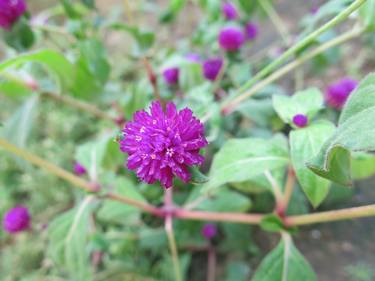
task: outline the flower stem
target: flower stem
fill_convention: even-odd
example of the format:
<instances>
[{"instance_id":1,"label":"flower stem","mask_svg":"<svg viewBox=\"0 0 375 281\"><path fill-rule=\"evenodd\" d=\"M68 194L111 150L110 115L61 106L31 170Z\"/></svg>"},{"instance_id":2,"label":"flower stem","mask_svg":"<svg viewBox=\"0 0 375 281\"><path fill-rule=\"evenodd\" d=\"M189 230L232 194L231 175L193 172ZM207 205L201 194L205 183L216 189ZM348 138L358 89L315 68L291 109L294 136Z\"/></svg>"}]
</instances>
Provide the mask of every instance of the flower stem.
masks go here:
<instances>
[{"instance_id":1,"label":"flower stem","mask_svg":"<svg viewBox=\"0 0 375 281\"><path fill-rule=\"evenodd\" d=\"M301 225L305 225L310 224L327 222L358 218L375 216L375 204L365 206L349 208L346 209L321 212L311 214L295 216L286 217L285 222L289 225L296 226Z\"/></svg>"},{"instance_id":2,"label":"flower stem","mask_svg":"<svg viewBox=\"0 0 375 281\"><path fill-rule=\"evenodd\" d=\"M274 177L272 175L269 170L265 170L264 174L271 185L273 195L274 195L276 203L276 209L279 209L283 202L283 196L282 191L279 185L276 181Z\"/></svg>"},{"instance_id":3,"label":"flower stem","mask_svg":"<svg viewBox=\"0 0 375 281\"><path fill-rule=\"evenodd\" d=\"M226 104L222 105L222 111L226 114L233 112L236 107L242 102L270 84L303 64L307 61L316 56L331 48L351 39L360 35L364 30L363 28L356 28L335 38L327 42L307 53L297 58L293 61L287 64L266 78L255 85L248 91L243 93L236 98L232 101Z\"/></svg>"},{"instance_id":4,"label":"flower stem","mask_svg":"<svg viewBox=\"0 0 375 281\"><path fill-rule=\"evenodd\" d=\"M286 212L292 195L295 183L295 178L296 180L295 173L292 167L289 167L288 172L287 179L285 184L284 193L282 204L282 206L284 210L284 212Z\"/></svg>"}]
</instances>

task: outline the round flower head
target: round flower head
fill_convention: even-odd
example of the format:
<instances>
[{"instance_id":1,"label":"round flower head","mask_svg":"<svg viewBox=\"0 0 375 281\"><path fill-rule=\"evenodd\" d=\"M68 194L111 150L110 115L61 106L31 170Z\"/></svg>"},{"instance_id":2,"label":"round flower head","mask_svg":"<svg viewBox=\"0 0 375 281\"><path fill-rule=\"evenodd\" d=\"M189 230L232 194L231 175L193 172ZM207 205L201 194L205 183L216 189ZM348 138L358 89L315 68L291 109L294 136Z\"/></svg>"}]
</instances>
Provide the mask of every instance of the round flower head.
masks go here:
<instances>
[{"instance_id":1,"label":"round flower head","mask_svg":"<svg viewBox=\"0 0 375 281\"><path fill-rule=\"evenodd\" d=\"M84 168L80 163L76 162L74 164L74 173L77 175L81 175L86 174L87 170L86 172L85 166Z\"/></svg>"},{"instance_id":2,"label":"round flower head","mask_svg":"<svg viewBox=\"0 0 375 281\"><path fill-rule=\"evenodd\" d=\"M202 69L203 67L203 74L205 78L211 81L217 80L216 79L217 77L220 72L221 69L223 64L223 60L220 58L216 58L214 59L207 59L207 60L203 62Z\"/></svg>"},{"instance_id":3,"label":"round flower head","mask_svg":"<svg viewBox=\"0 0 375 281\"><path fill-rule=\"evenodd\" d=\"M195 53L190 53L186 55L185 58L189 61L195 63L200 63L201 61L201 56L199 54Z\"/></svg>"},{"instance_id":4,"label":"round flower head","mask_svg":"<svg viewBox=\"0 0 375 281\"><path fill-rule=\"evenodd\" d=\"M245 33L246 39L250 41L250 40L254 40L257 36L258 32L258 27L255 23L249 22L245 25Z\"/></svg>"},{"instance_id":5,"label":"round flower head","mask_svg":"<svg viewBox=\"0 0 375 281\"><path fill-rule=\"evenodd\" d=\"M150 107L150 113L143 110L139 111L134 114L134 121L128 122L125 126L123 133L124 138L119 141L121 150L129 155L127 165L128 169L136 171L138 178L147 183L152 184L158 180L164 188L168 188L172 186L174 176L179 177L182 181L187 182L191 179L191 175L187 168L188 166L199 165L204 162L204 157L199 154L200 149L206 146L208 143L204 135L204 126L198 119L193 116L193 112L187 108L177 111L175 104L171 102L167 103L165 113L163 110L161 103L155 100Z\"/></svg>"},{"instance_id":6,"label":"round flower head","mask_svg":"<svg viewBox=\"0 0 375 281\"><path fill-rule=\"evenodd\" d=\"M0 0L0 27L1 27L8 30L17 21L19 17L23 15L26 10L26 4L24 0Z\"/></svg>"},{"instance_id":7,"label":"round flower head","mask_svg":"<svg viewBox=\"0 0 375 281\"><path fill-rule=\"evenodd\" d=\"M221 30L218 38L219 44L221 48L227 51L237 51L243 44L245 40L243 32L239 28L235 27L226 27Z\"/></svg>"},{"instance_id":8,"label":"round flower head","mask_svg":"<svg viewBox=\"0 0 375 281\"><path fill-rule=\"evenodd\" d=\"M341 109L344 105L349 96L353 90L357 87L358 83L357 81L349 78L344 78L339 81L328 86L326 93L326 101L328 105L332 107L337 109Z\"/></svg>"},{"instance_id":9,"label":"round flower head","mask_svg":"<svg viewBox=\"0 0 375 281\"><path fill-rule=\"evenodd\" d=\"M169 68L164 70L163 73L164 78L167 84L172 85L177 84L179 79L179 68L175 67L171 68Z\"/></svg>"},{"instance_id":10,"label":"round flower head","mask_svg":"<svg viewBox=\"0 0 375 281\"><path fill-rule=\"evenodd\" d=\"M298 114L293 117L293 122L297 127L301 128L305 127L308 123L308 117L306 115L302 114Z\"/></svg>"},{"instance_id":11,"label":"round flower head","mask_svg":"<svg viewBox=\"0 0 375 281\"><path fill-rule=\"evenodd\" d=\"M23 206L18 206L16 207L11 209L4 215L3 220L3 229L9 233L17 233L26 230L30 227L30 216L29 212L27 208Z\"/></svg>"},{"instance_id":12,"label":"round flower head","mask_svg":"<svg viewBox=\"0 0 375 281\"><path fill-rule=\"evenodd\" d=\"M238 18L238 14L236 8L232 3L228 2L224 2L222 5L222 12L226 19L229 20L234 20Z\"/></svg>"},{"instance_id":13,"label":"round flower head","mask_svg":"<svg viewBox=\"0 0 375 281\"><path fill-rule=\"evenodd\" d=\"M207 239L212 239L215 235L216 237L217 232L217 228L215 224L208 223L204 225L202 229L202 235Z\"/></svg>"}]
</instances>

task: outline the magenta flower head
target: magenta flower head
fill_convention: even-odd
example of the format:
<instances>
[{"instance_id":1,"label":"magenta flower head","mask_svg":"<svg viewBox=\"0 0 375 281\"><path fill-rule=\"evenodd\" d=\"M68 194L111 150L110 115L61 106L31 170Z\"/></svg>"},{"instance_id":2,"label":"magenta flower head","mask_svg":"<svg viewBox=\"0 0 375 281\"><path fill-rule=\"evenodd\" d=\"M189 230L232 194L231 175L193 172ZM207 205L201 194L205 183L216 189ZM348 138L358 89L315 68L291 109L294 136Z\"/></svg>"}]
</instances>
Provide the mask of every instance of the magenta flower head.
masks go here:
<instances>
[{"instance_id":1,"label":"magenta flower head","mask_svg":"<svg viewBox=\"0 0 375 281\"><path fill-rule=\"evenodd\" d=\"M190 53L186 55L185 56L186 60L187 60L193 63L200 63L201 61L201 56L199 54L195 53Z\"/></svg>"},{"instance_id":2,"label":"magenta flower head","mask_svg":"<svg viewBox=\"0 0 375 281\"><path fill-rule=\"evenodd\" d=\"M18 206L16 207L11 209L7 211L3 218L3 229L9 233L16 233L21 232L27 230L30 226L30 220L31 220L29 212L27 208L23 206Z\"/></svg>"},{"instance_id":3,"label":"magenta flower head","mask_svg":"<svg viewBox=\"0 0 375 281\"><path fill-rule=\"evenodd\" d=\"M326 92L326 101L328 105L336 109L342 109L346 101L353 90L357 87L358 83L357 81L349 78L344 78L339 81L335 83L329 85Z\"/></svg>"},{"instance_id":4,"label":"magenta flower head","mask_svg":"<svg viewBox=\"0 0 375 281\"><path fill-rule=\"evenodd\" d=\"M204 157L199 154L200 149L206 146L208 143L204 135L204 126L197 118L193 116L193 112L188 108L177 111L175 104L171 102L167 103L165 113L163 110L161 103L155 100L150 107L150 113L143 110L137 111L134 115L134 121L128 122L123 131L123 139L119 141L121 150L129 155L127 165L128 169L135 170L139 179L149 184L159 181L163 187L168 188L172 186L174 175L186 183L191 179L191 175L188 169L189 166L200 165L204 162Z\"/></svg>"},{"instance_id":5,"label":"magenta flower head","mask_svg":"<svg viewBox=\"0 0 375 281\"><path fill-rule=\"evenodd\" d=\"M202 66L203 70L203 74L206 79L212 81L216 80L217 77L223 65L223 59L219 58L215 58L213 59L208 59L204 61Z\"/></svg>"},{"instance_id":6,"label":"magenta flower head","mask_svg":"<svg viewBox=\"0 0 375 281\"><path fill-rule=\"evenodd\" d=\"M4 29L9 30L14 23L24 14L27 8L26 4L24 0L0 0L0 27Z\"/></svg>"},{"instance_id":7,"label":"magenta flower head","mask_svg":"<svg viewBox=\"0 0 375 281\"><path fill-rule=\"evenodd\" d=\"M217 229L216 225L211 223L206 223L202 228L202 235L207 239L212 239L217 233Z\"/></svg>"},{"instance_id":8,"label":"magenta flower head","mask_svg":"<svg viewBox=\"0 0 375 281\"><path fill-rule=\"evenodd\" d=\"M255 39L257 37L258 33L258 27L255 23L249 22L245 25L245 35L246 39L250 41Z\"/></svg>"},{"instance_id":9,"label":"magenta flower head","mask_svg":"<svg viewBox=\"0 0 375 281\"><path fill-rule=\"evenodd\" d=\"M243 44L245 40L245 38L243 32L237 27L224 27L220 32L218 39L219 44L221 48L227 51L237 51Z\"/></svg>"},{"instance_id":10,"label":"magenta flower head","mask_svg":"<svg viewBox=\"0 0 375 281\"><path fill-rule=\"evenodd\" d=\"M74 173L77 175L81 175L86 174L87 171L86 168L79 163L77 162L75 162L74 165Z\"/></svg>"},{"instance_id":11,"label":"magenta flower head","mask_svg":"<svg viewBox=\"0 0 375 281\"><path fill-rule=\"evenodd\" d=\"M163 71L163 75L164 79L165 80L167 84L172 85L177 84L179 79L179 68L175 67L171 67L173 68L168 68Z\"/></svg>"},{"instance_id":12,"label":"magenta flower head","mask_svg":"<svg viewBox=\"0 0 375 281\"><path fill-rule=\"evenodd\" d=\"M222 12L224 16L227 20L234 20L238 18L238 13L236 7L230 2L224 2L222 5Z\"/></svg>"},{"instance_id":13,"label":"magenta flower head","mask_svg":"<svg viewBox=\"0 0 375 281\"><path fill-rule=\"evenodd\" d=\"M301 128L305 127L308 123L308 117L306 115L302 114L298 114L293 117L293 122L297 127Z\"/></svg>"}]
</instances>

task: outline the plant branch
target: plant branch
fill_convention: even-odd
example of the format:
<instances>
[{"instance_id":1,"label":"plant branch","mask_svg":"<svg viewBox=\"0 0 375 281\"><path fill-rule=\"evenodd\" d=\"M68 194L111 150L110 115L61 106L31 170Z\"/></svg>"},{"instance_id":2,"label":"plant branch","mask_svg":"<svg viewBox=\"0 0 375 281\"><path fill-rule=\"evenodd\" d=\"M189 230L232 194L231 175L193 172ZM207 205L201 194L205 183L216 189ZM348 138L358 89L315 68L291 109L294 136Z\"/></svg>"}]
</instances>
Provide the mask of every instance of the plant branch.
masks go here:
<instances>
[{"instance_id":1,"label":"plant branch","mask_svg":"<svg viewBox=\"0 0 375 281\"><path fill-rule=\"evenodd\" d=\"M215 281L216 273L216 251L213 245L210 245L207 252L208 256L207 275L207 281Z\"/></svg>"},{"instance_id":2,"label":"plant branch","mask_svg":"<svg viewBox=\"0 0 375 281\"><path fill-rule=\"evenodd\" d=\"M278 209L283 202L283 196L282 191L279 185L276 181L274 177L272 175L269 170L265 170L264 174L271 185L272 191L276 201L276 208Z\"/></svg>"},{"instance_id":3,"label":"plant branch","mask_svg":"<svg viewBox=\"0 0 375 281\"><path fill-rule=\"evenodd\" d=\"M290 201L293 191L295 183L296 178L295 176L295 172L292 167L289 167L288 169L288 173L286 182L284 190L283 204L282 205L284 209L284 211L286 211Z\"/></svg>"},{"instance_id":4,"label":"plant branch","mask_svg":"<svg viewBox=\"0 0 375 281\"><path fill-rule=\"evenodd\" d=\"M236 107L242 102L270 84L303 64L307 61L316 56L331 48L356 37L360 35L364 30L363 28L356 28L335 38L323 44L309 52L303 55L291 62L287 64L269 76L252 87L249 91L245 92L230 102L226 104L222 105L222 111L226 114L233 112Z\"/></svg>"},{"instance_id":5,"label":"plant branch","mask_svg":"<svg viewBox=\"0 0 375 281\"><path fill-rule=\"evenodd\" d=\"M365 206L349 208L346 209L329 211L297 216L291 216L284 219L287 225L295 226L319 223L336 221L357 218L359 218L375 216L375 204Z\"/></svg>"}]
</instances>

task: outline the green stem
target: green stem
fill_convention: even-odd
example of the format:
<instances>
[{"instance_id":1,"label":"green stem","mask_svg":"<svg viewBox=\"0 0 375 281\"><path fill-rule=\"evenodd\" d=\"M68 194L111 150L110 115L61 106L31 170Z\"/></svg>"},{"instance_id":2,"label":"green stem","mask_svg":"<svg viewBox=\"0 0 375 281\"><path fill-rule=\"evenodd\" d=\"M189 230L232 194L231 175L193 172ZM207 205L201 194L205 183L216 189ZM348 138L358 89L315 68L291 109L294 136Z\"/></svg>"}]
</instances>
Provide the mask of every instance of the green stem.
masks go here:
<instances>
[{"instance_id":1,"label":"green stem","mask_svg":"<svg viewBox=\"0 0 375 281\"><path fill-rule=\"evenodd\" d=\"M290 57L298 53L302 49L312 42L320 35L343 21L353 12L359 8L362 4L366 2L366 0L355 0L352 4L328 22L318 29L307 36L283 53L279 58L272 62L246 83L238 90L239 94L245 91L254 85L258 81L266 76L270 73L277 67L286 61Z\"/></svg>"},{"instance_id":2,"label":"green stem","mask_svg":"<svg viewBox=\"0 0 375 281\"><path fill-rule=\"evenodd\" d=\"M293 61L287 64L278 70L273 73L269 76L255 85L248 91L243 93L233 100L227 104L222 106L222 111L226 114L230 113L243 101L283 76L302 65L307 61L331 48L349 40L360 35L365 29L360 28L356 28L333 39L325 43L305 54L297 58Z\"/></svg>"}]
</instances>

